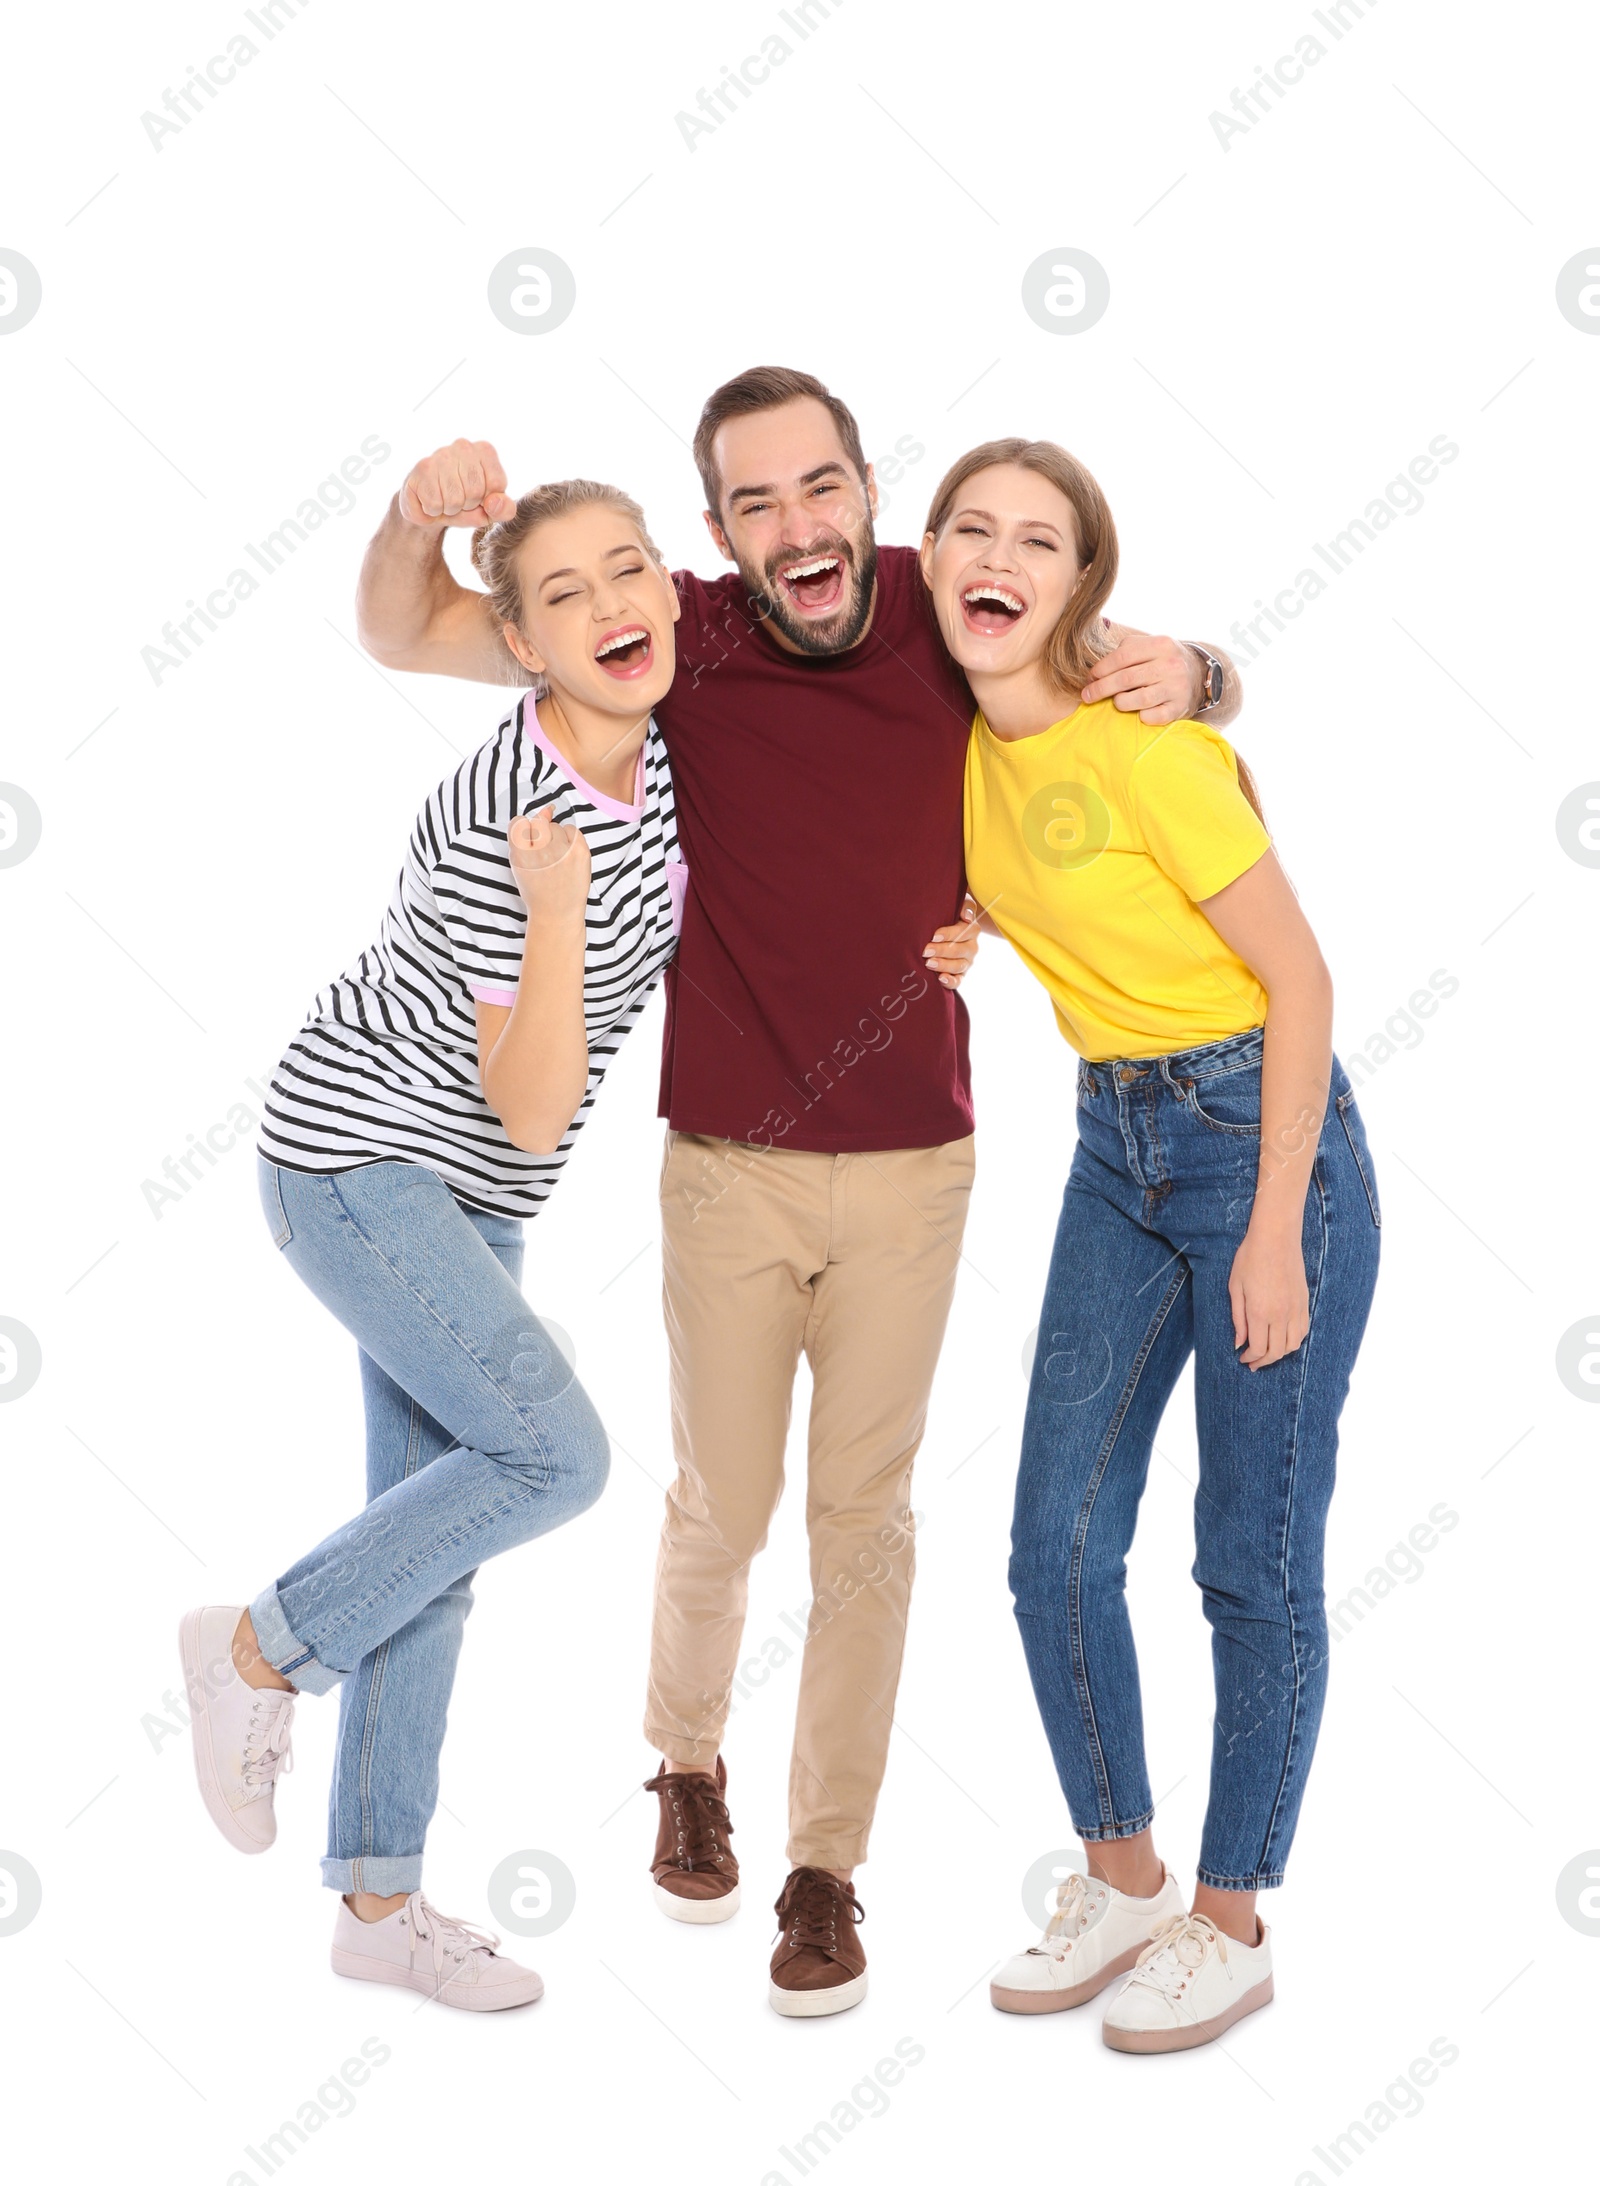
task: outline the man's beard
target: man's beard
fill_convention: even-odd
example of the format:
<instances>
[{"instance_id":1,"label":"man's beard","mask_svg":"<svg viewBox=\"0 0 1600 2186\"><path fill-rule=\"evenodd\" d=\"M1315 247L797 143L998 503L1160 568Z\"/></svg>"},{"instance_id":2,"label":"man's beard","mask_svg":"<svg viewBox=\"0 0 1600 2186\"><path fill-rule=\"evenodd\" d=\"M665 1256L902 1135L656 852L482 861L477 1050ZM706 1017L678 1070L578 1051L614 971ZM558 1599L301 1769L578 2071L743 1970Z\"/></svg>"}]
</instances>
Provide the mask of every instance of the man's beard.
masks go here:
<instances>
[{"instance_id":1,"label":"man's beard","mask_svg":"<svg viewBox=\"0 0 1600 2186\"><path fill-rule=\"evenodd\" d=\"M847 590L840 606L827 618L816 620L803 617L784 593L777 571L799 559L791 547L770 557L764 573L741 564L741 574L754 607L763 620L772 623L799 651L814 656L829 656L848 650L860 641L872 610L877 564L876 540L868 527L861 554L838 534L830 534L830 542L815 551L838 555L843 565Z\"/></svg>"}]
</instances>

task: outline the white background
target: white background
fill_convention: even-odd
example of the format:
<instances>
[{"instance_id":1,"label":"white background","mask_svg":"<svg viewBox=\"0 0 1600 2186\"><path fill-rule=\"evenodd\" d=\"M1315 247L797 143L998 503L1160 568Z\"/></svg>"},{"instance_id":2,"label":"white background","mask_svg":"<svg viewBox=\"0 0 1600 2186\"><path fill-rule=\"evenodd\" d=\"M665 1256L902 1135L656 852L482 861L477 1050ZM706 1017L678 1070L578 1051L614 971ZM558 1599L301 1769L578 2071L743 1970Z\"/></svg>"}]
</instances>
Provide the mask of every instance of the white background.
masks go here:
<instances>
[{"instance_id":1,"label":"white background","mask_svg":"<svg viewBox=\"0 0 1600 2186\"><path fill-rule=\"evenodd\" d=\"M0 879L8 1032L0 1306L42 1345L38 1384L1 1412L10 1755L0 1841L43 1879L43 1910L0 1944L10 2129L78 2142L73 2175L223 2183L370 2037L392 2057L285 2165L299 2179L437 2175L794 2180L782 2156L904 2039L925 2055L814 2167L835 2179L1046 2175L1327 2181L1323 2149L1441 2037L1460 2058L1357 2159L1362 2177L1487 2178L1574 2132L1600 1936L1557 1906L1557 1874L1600 1841L1593 1740L1594 1413L1556 1375L1559 1337L1600 1312L1593 1245L1594 909L1600 876L1557 841L1557 806L1594 777L1595 339L1556 310L1558 269L1595 245L1592 22L1579 9L1375 5L1335 41L1303 5L908 10L845 0L802 43L767 5L540 10L309 5L181 131L152 146L140 116L248 24L232 5L25 13L9 30L1 243L38 267L43 308L1 344L9 636L2 777L37 801L43 841ZM853 403L871 455L910 435L926 452L889 495L881 536L910 541L945 462L996 431L1058 436L1100 475L1122 533L1124 619L1226 642L1439 434L1460 456L1250 667L1238 737L1336 977L1339 1051L1348 1058L1441 969L1460 987L1362 1086L1386 1212L1381 1291L1348 1410L1327 1567L1341 1597L1441 1502L1459 1521L1335 1648L1329 1708L1288 1885L1272 1900L1279 2002L1208 2052L1138 2061L1102 2050L1096 2011L1019 2022L990 2010L986 1972L1030 1937L1021 1877L1072 1838L1027 1686L1003 1577L1023 1370L1072 1134L1072 1064L1039 993L997 944L970 980L981 1163L961 1285L919 1469L920 1577L891 1769L866 1870L870 2000L832 2021L785 2023L764 2002L796 1665L740 1706L728 1738L747 1905L726 1929L681 1929L652 1910L639 1719L654 1541L669 1462L655 1236L657 1004L617 1067L554 1205L529 1234L529 1296L566 1329L618 1446L608 1495L577 1527L484 1572L454 1708L428 1879L438 1903L481 1920L490 1870L517 1850L555 1854L577 1877L576 1913L527 1952L548 1981L537 2010L481 2020L335 1980L317 1868L333 1707L303 1703L275 1853L243 1863L208 1826L171 1716L177 1615L195 1599L243 1600L351 1509L361 1472L352 1347L270 1250L243 1141L157 1218L142 1187L263 1079L316 987L371 937L420 798L498 718L493 693L379 674L354 647L352 594L361 547L410 460L460 431L497 441L515 489L580 470L639 494L669 559L713 569L686 443L710 386L757 360L813 369ZM1131 1570L1162 1848L1187 1877L1198 1843L1211 1726L1208 1639L1188 1570L1194 1449L1186 1380L1165 1422ZM140 654L372 434L391 458L191 659L154 683ZM578 306L558 331L518 336L485 306L490 266L529 245L568 261ZM1023 269L1065 245L1108 269L1111 308L1091 331L1047 333L1020 306ZM752 1651L807 1594L799 1494L790 1495L752 1589ZM674 116L777 29L794 52L722 126L687 146ZM1310 31L1327 55L1226 148L1207 117Z\"/></svg>"}]
</instances>

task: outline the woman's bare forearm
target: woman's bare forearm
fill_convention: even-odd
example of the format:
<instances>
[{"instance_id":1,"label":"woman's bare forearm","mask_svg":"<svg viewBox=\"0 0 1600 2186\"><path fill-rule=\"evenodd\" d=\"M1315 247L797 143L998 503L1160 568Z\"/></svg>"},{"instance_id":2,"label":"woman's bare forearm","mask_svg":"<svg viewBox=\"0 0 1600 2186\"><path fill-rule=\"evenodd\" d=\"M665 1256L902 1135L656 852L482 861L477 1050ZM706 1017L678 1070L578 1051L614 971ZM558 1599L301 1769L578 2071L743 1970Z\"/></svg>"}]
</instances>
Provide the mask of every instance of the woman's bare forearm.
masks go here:
<instances>
[{"instance_id":1,"label":"woman's bare forearm","mask_svg":"<svg viewBox=\"0 0 1600 2186\"><path fill-rule=\"evenodd\" d=\"M1331 980L1318 953L1313 960L1297 968L1294 978L1269 994L1263 1047L1260 1162L1251 1225L1298 1235L1329 1092L1331 1072L1333 995Z\"/></svg>"},{"instance_id":2,"label":"woman's bare forearm","mask_svg":"<svg viewBox=\"0 0 1600 2186\"><path fill-rule=\"evenodd\" d=\"M1269 848L1242 876L1200 906L1213 927L1258 978L1267 996L1261 1091L1261 1153L1252 1227L1298 1236L1331 1078L1333 992L1331 979L1315 937L1275 855Z\"/></svg>"},{"instance_id":3,"label":"woman's bare forearm","mask_svg":"<svg viewBox=\"0 0 1600 2186\"><path fill-rule=\"evenodd\" d=\"M513 1143L525 1151L546 1155L556 1150L581 1105L588 1084L589 1062L584 1006L584 918L569 916L528 924L521 979L512 1009L493 1013L503 1019L489 1041L483 1038L485 1006L480 1004L480 1078L486 1100L499 1117Z\"/></svg>"}]
</instances>

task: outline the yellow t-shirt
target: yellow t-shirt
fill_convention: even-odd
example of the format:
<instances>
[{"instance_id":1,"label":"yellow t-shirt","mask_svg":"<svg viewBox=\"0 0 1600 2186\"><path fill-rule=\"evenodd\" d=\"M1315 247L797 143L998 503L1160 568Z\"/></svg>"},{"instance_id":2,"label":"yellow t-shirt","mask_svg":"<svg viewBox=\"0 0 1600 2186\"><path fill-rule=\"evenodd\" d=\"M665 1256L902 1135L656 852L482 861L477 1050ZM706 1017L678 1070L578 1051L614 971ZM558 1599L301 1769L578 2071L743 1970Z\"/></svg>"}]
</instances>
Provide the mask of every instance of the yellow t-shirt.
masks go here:
<instances>
[{"instance_id":1,"label":"yellow t-shirt","mask_svg":"<svg viewBox=\"0 0 1600 2186\"><path fill-rule=\"evenodd\" d=\"M1090 1062L1177 1052L1262 1025L1268 1012L1265 989L1196 907L1255 865L1271 838L1241 791L1233 749L1218 731L1194 720L1149 727L1105 699L1034 735L1011 741L997 738L979 712L972 728L964 779L968 886L1051 995L1062 1035Z\"/></svg>"}]
</instances>

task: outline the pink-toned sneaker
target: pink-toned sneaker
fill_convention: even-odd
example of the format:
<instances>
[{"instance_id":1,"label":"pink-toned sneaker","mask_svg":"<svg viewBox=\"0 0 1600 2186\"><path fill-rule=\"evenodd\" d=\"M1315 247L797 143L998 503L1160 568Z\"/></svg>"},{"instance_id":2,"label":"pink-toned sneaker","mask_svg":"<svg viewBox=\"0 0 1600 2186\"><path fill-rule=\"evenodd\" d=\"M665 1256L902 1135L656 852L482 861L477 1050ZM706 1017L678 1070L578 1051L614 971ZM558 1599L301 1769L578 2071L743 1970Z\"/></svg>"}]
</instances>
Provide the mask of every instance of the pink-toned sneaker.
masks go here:
<instances>
[{"instance_id":1,"label":"pink-toned sneaker","mask_svg":"<svg viewBox=\"0 0 1600 2186\"><path fill-rule=\"evenodd\" d=\"M403 1907L376 1923L361 1920L341 1897L331 1955L333 1970L345 1977L406 1987L449 2006L474 2011L493 2011L533 2003L543 1996L544 1983L538 1973L498 1954L499 1937L438 1913L418 1891L411 1893Z\"/></svg>"},{"instance_id":2,"label":"pink-toned sneaker","mask_svg":"<svg viewBox=\"0 0 1600 2186\"><path fill-rule=\"evenodd\" d=\"M276 1840L274 1797L277 1778L292 1766L290 1740L294 1694L278 1690L258 1690L246 1685L232 1662L232 1639L244 1610L238 1606L209 1605L187 1612L180 1625L180 1648L198 1785L209 1814L227 1840L243 1853L262 1853Z\"/></svg>"},{"instance_id":3,"label":"pink-toned sneaker","mask_svg":"<svg viewBox=\"0 0 1600 2186\"><path fill-rule=\"evenodd\" d=\"M1269 1930L1257 1915L1258 1937L1253 1946L1223 1934L1207 1916L1181 1912L1156 1931L1126 1983L1108 2007L1101 2026L1105 2046L1134 2054L1164 2053L1208 2044L1245 2016L1271 2003L1274 1993Z\"/></svg>"}]
</instances>

